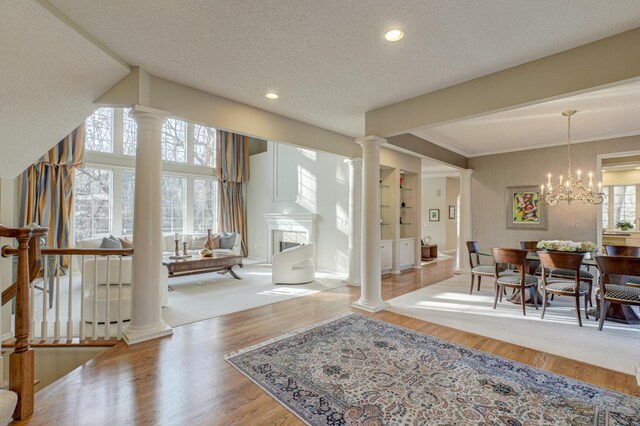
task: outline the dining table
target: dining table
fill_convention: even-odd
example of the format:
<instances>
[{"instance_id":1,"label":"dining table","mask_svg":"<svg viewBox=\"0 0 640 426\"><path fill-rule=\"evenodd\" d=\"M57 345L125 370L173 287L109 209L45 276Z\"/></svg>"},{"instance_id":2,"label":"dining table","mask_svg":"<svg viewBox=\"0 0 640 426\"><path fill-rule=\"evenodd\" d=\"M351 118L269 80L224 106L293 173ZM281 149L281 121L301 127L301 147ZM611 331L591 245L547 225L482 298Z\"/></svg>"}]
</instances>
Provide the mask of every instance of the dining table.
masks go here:
<instances>
[{"instance_id":1,"label":"dining table","mask_svg":"<svg viewBox=\"0 0 640 426\"><path fill-rule=\"evenodd\" d=\"M628 305L615 303L609 303L605 318L609 321L626 324L640 324L640 318L632 308ZM593 269L596 273L594 273L594 286L598 285L598 267L594 257L601 254L588 252L586 253L582 263L589 270ZM539 258L537 254L537 250L529 250L526 258L527 262L539 262ZM492 257L491 248L478 248L478 255ZM520 292L515 292L508 300L513 303L520 304ZM531 299L530 292L525 292L525 303L533 305L535 303ZM588 311L597 319L599 316L599 312L594 307ZM538 302L542 303L542 296L538 292L537 299ZM546 305L550 306L549 300Z\"/></svg>"}]
</instances>

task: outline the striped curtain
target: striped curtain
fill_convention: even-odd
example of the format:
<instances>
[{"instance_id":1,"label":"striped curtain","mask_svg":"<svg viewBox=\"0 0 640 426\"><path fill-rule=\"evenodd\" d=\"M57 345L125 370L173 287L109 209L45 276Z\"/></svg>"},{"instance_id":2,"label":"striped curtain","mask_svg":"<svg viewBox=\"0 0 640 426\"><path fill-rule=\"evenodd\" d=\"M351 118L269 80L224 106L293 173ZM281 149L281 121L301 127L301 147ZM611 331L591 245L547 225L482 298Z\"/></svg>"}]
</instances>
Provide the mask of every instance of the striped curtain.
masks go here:
<instances>
[{"instance_id":1,"label":"striped curtain","mask_svg":"<svg viewBox=\"0 0 640 426\"><path fill-rule=\"evenodd\" d=\"M216 171L219 182L219 204L218 227L220 232L236 232L242 235L242 256L248 256L247 242L246 206L243 194L243 185L250 179L249 164L249 137L218 130L217 134L216 159Z\"/></svg>"},{"instance_id":2,"label":"striped curtain","mask_svg":"<svg viewBox=\"0 0 640 426\"><path fill-rule=\"evenodd\" d=\"M61 141L35 163L29 167L18 177L19 197L19 222L21 227L33 223L50 228L47 237L47 246L52 247L65 248L70 246L70 225L73 206L73 182L75 169L82 166L84 159L84 124L82 124ZM66 255L62 260L62 266L68 267L69 259Z\"/></svg>"}]
</instances>

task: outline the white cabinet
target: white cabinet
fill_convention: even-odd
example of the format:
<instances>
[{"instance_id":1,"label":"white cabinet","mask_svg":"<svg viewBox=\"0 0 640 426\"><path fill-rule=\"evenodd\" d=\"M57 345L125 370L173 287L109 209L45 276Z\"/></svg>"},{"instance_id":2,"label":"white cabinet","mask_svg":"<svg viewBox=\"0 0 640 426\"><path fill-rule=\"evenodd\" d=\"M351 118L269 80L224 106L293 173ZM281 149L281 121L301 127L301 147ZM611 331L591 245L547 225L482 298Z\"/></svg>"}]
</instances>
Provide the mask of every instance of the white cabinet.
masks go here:
<instances>
[{"instance_id":1,"label":"white cabinet","mask_svg":"<svg viewBox=\"0 0 640 426\"><path fill-rule=\"evenodd\" d=\"M414 262L414 258L415 238L401 238L399 241L399 269L401 270L409 268L413 266Z\"/></svg>"},{"instance_id":2,"label":"white cabinet","mask_svg":"<svg viewBox=\"0 0 640 426\"><path fill-rule=\"evenodd\" d=\"M392 240L381 240L381 273L389 273L392 268L392 258L393 244Z\"/></svg>"}]
</instances>

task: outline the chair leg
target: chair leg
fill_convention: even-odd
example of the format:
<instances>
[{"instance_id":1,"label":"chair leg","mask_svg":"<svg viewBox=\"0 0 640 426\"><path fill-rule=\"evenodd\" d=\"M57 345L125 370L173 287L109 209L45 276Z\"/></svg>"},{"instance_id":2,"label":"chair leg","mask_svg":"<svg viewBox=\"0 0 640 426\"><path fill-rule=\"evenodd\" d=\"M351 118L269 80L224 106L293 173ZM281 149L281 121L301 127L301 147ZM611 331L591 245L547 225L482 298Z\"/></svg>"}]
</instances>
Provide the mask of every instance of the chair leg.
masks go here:
<instances>
[{"instance_id":1,"label":"chair leg","mask_svg":"<svg viewBox=\"0 0 640 426\"><path fill-rule=\"evenodd\" d=\"M477 290L480 291L481 279L483 277L479 276L478 275L478 279Z\"/></svg>"},{"instance_id":2,"label":"chair leg","mask_svg":"<svg viewBox=\"0 0 640 426\"><path fill-rule=\"evenodd\" d=\"M604 319L606 311L606 306L607 304L605 300L600 300L600 304L599 321L599 331L602 331L604 322Z\"/></svg>"},{"instance_id":3,"label":"chair leg","mask_svg":"<svg viewBox=\"0 0 640 426\"><path fill-rule=\"evenodd\" d=\"M524 287L520 286L521 304L524 317L525 316L526 316L525 297Z\"/></svg>"},{"instance_id":4,"label":"chair leg","mask_svg":"<svg viewBox=\"0 0 640 426\"><path fill-rule=\"evenodd\" d=\"M531 287L530 288L530 295L531 299L534 304L536 310L538 310L537 299L536 295L537 293L537 289L533 286Z\"/></svg>"},{"instance_id":5,"label":"chair leg","mask_svg":"<svg viewBox=\"0 0 640 426\"><path fill-rule=\"evenodd\" d=\"M503 286L501 291L499 291L499 302L502 302L503 296L504 293L505 295L505 286L504 288Z\"/></svg>"},{"instance_id":6,"label":"chair leg","mask_svg":"<svg viewBox=\"0 0 640 426\"><path fill-rule=\"evenodd\" d=\"M474 282L475 276L472 272L471 275L471 281L470 290L469 294L471 295L474 287Z\"/></svg>"},{"instance_id":7,"label":"chair leg","mask_svg":"<svg viewBox=\"0 0 640 426\"><path fill-rule=\"evenodd\" d=\"M590 296L589 298L587 294L585 294L584 307L585 305L585 317L587 320L589 319L588 312L587 302L590 301Z\"/></svg>"},{"instance_id":8,"label":"chair leg","mask_svg":"<svg viewBox=\"0 0 640 426\"><path fill-rule=\"evenodd\" d=\"M547 303L547 296L546 287L543 291L542 311L541 315L541 319L543 319L545 314Z\"/></svg>"},{"instance_id":9,"label":"chair leg","mask_svg":"<svg viewBox=\"0 0 640 426\"><path fill-rule=\"evenodd\" d=\"M501 286L496 283L495 285L494 292L494 304L493 309L496 309L498 300L499 293L501 293Z\"/></svg>"},{"instance_id":10,"label":"chair leg","mask_svg":"<svg viewBox=\"0 0 640 426\"><path fill-rule=\"evenodd\" d=\"M593 289L593 280L589 280L588 283L589 284L588 291L588 298L590 307L593 307L592 295Z\"/></svg>"},{"instance_id":11,"label":"chair leg","mask_svg":"<svg viewBox=\"0 0 640 426\"><path fill-rule=\"evenodd\" d=\"M576 310L576 314L578 321L579 326L582 327L581 317L580 312L580 299L579 294L576 294L574 300L574 305ZM585 305L585 309L587 308Z\"/></svg>"}]
</instances>

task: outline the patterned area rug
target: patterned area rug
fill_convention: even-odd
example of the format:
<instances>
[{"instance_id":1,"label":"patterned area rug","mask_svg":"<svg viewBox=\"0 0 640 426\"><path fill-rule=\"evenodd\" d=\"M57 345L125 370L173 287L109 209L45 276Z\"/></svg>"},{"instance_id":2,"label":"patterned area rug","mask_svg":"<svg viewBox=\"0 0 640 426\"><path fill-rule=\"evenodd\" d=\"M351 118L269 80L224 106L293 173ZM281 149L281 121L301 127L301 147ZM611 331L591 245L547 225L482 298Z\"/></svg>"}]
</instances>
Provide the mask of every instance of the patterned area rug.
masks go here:
<instances>
[{"instance_id":1,"label":"patterned area rug","mask_svg":"<svg viewBox=\"0 0 640 426\"><path fill-rule=\"evenodd\" d=\"M348 314L228 355L226 360L309 425L481 425L640 425L640 399L601 388L377 320L357 314Z\"/></svg>"}]
</instances>

